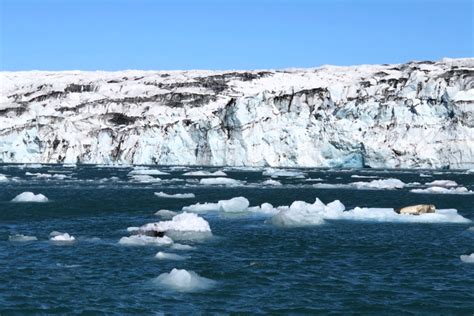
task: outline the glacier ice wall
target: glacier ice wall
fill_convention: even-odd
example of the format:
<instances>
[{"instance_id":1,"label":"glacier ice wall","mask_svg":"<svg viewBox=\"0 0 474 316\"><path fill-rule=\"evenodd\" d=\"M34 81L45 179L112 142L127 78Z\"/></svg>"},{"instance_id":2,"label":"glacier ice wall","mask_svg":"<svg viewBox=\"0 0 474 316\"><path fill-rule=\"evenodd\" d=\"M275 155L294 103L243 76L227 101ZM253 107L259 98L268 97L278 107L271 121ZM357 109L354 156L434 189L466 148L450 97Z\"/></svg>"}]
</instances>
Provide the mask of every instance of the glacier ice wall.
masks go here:
<instances>
[{"instance_id":1,"label":"glacier ice wall","mask_svg":"<svg viewBox=\"0 0 474 316\"><path fill-rule=\"evenodd\" d=\"M341 166L405 168L474 168L474 59L445 59L438 62L414 62L392 65L365 65L350 67L323 66L318 68L259 71L139 71L101 72L66 71L62 72L0 72L0 162L177 164L190 165L217 165L329 167Z\"/></svg>"}]
</instances>

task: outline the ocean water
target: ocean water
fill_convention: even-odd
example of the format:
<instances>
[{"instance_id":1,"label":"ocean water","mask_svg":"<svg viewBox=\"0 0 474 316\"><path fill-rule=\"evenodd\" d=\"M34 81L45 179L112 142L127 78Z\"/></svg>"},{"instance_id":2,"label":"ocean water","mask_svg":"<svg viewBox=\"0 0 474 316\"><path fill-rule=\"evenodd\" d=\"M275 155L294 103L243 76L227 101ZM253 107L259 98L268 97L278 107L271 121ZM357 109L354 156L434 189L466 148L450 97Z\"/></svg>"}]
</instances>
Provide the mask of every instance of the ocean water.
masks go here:
<instances>
[{"instance_id":1,"label":"ocean water","mask_svg":"<svg viewBox=\"0 0 474 316\"><path fill-rule=\"evenodd\" d=\"M382 313L447 314L474 314L474 264L463 262L459 256L474 253L474 223L405 223L386 220L325 220L323 224L298 227L283 227L272 224L270 215L247 212L227 213L220 211L200 213L212 228L212 237L201 240L181 240L176 242L193 246L192 250L177 250L167 246L128 246L117 243L122 237L131 235L126 228L162 220L153 213L161 209L180 211L182 207L199 202L214 202L239 196L247 197L252 207L268 201L274 206L288 205L297 200L313 203L316 197L325 203L338 199L350 210L355 207L380 207L395 208L420 203L433 204L439 209L454 208L466 219L474 220L474 194L420 194L409 192L415 188L426 188L425 183L437 180L450 180L474 192L474 173L444 170L428 171L354 169L298 169L302 175L288 173L284 176L272 178L282 182L282 186L266 186L261 183L271 178L258 169L197 168L161 166L150 167L170 174L151 176L162 178L159 182L143 183L144 178L133 178L129 174L133 167L114 168L97 166L26 165L0 165L0 174L6 175L7 181L0 182L0 314L66 314L85 313L136 314L206 314L253 313L310 314L330 312L376 314ZM228 178L243 181L239 186L207 185L198 184L201 177L184 177L183 173L196 170L211 171L224 170ZM339 184L389 178L398 179L409 185L399 189L367 189ZM44 203L15 203L10 201L18 194L29 191L45 195L49 201ZM190 281L191 291L183 291L156 280L160 275L174 282ZM53 242L49 240L51 231L67 232L77 239L73 242ZM162 191L168 193L194 193L196 198L186 199L159 198L153 194ZM183 260L160 260L154 257L158 251L181 255ZM16 234L35 236L38 240L21 242L8 240ZM168 275L174 268L186 270L184 280ZM329 188L313 187L315 183L337 184Z\"/></svg>"}]
</instances>

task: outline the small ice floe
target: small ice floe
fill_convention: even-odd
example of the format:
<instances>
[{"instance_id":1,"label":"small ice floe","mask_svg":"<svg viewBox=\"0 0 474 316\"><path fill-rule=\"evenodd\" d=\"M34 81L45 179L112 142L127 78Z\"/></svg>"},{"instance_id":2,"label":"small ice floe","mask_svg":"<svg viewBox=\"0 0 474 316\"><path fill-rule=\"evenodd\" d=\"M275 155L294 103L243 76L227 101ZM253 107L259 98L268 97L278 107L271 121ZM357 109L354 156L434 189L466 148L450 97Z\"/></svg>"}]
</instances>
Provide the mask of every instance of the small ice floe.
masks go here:
<instances>
[{"instance_id":1,"label":"small ice floe","mask_svg":"<svg viewBox=\"0 0 474 316\"><path fill-rule=\"evenodd\" d=\"M127 232L133 232L131 233L135 232L138 232L140 228L138 227L136 227L132 226L134 227L129 227L127 228Z\"/></svg>"},{"instance_id":2,"label":"small ice floe","mask_svg":"<svg viewBox=\"0 0 474 316\"><path fill-rule=\"evenodd\" d=\"M432 175L423 173L420 173L419 176L422 177L427 177L425 178L429 177L432 177Z\"/></svg>"},{"instance_id":3,"label":"small ice floe","mask_svg":"<svg viewBox=\"0 0 474 316\"><path fill-rule=\"evenodd\" d=\"M166 198L181 199L186 199L195 198L195 194L191 193L184 193L168 194L164 192L155 192L154 195L162 198Z\"/></svg>"},{"instance_id":4,"label":"small ice floe","mask_svg":"<svg viewBox=\"0 0 474 316\"><path fill-rule=\"evenodd\" d=\"M0 174L0 182L8 182L9 181L7 177L3 174Z\"/></svg>"},{"instance_id":5,"label":"small ice floe","mask_svg":"<svg viewBox=\"0 0 474 316\"><path fill-rule=\"evenodd\" d=\"M174 250L184 251L193 250L196 248L190 245L178 243L173 243L170 248Z\"/></svg>"},{"instance_id":6,"label":"small ice floe","mask_svg":"<svg viewBox=\"0 0 474 316\"><path fill-rule=\"evenodd\" d=\"M23 192L12 199L12 202L48 202L48 198L42 194L35 194L31 192Z\"/></svg>"},{"instance_id":7,"label":"small ice floe","mask_svg":"<svg viewBox=\"0 0 474 316\"><path fill-rule=\"evenodd\" d=\"M377 189L402 189L405 185L405 183L398 179L392 178L387 179L375 180L368 182L354 182L350 184L358 188Z\"/></svg>"},{"instance_id":8,"label":"small ice floe","mask_svg":"<svg viewBox=\"0 0 474 316\"><path fill-rule=\"evenodd\" d=\"M204 177L226 177L227 175L226 173L220 170L214 172L204 171L192 171L184 173L183 176L187 176Z\"/></svg>"},{"instance_id":9,"label":"small ice floe","mask_svg":"<svg viewBox=\"0 0 474 316\"><path fill-rule=\"evenodd\" d=\"M361 175L359 175L353 174L355 175L351 175L351 178L360 178L375 179L380 177L377 176Z\"/></svg>"},{"instance_id":10,"label":"small ice floe","mask_svg":"<svg viewBox=\"0 0 474 316\"><path fill-rule=\"evenodd\" d=\"M54 242L73 242L76 240L74 236L70 235L67 233L52 232L49 236L53 236L49 239Z\"/></svg>"},{"instance_id":11,"label":"small ice floe","mask_svg":"<svg viewBox=\"0 0 474 316\"><path fill-rule=\"evenodd\" d=\"M246 211L249 205L249 201L244 197L235 197L228 200L221 200L216 203L198 203L188 206L183 207L182 210L186 212L191 212L196 213L212 211L237 212L242 212Z\"/></svg>"},{"instance_id":12,"label":"small ice floe","mask_svg":"<svg viewBox=\"0 0 474 316\"><path fill-rule=\"evenodd\" d=\"M184 256L172 253L163 252L159 251L155 256L155 258L162 260L183 260L187 258Z\"/></svg>"},{"instance_id":13,"label":"small ice floe","mask_svg":"<svg viewBox=\"0 0 474 316\"><path fill-rule=\"evenodd\" d=\"M304 178L305 176L304 172L281 169L270 168L266 168L262 173L263 176L269 176L273 178L282 177L300 178Z\"/></svg>"},{"instance_id":14,"label":"small ice floe","mask_svg":"<svg viewBox=\"0 0 474 316\"><path fill-rule=\"evenodd\" d=\"M170 245L174 242L173 241L170 237L166 236L160 237L156 237L138 234L139 235L132 235L128 237L122 237L119 241L118 243L122 245L135 246L149 246L147 245L158 246Z\"/></svg>"},{"instance_id":15,"label":"small ice floe","mask_svg":"<svg viewBox=\"0 0 474 316\"><path fill-rule=\"evenodd\" d=\"M63 168L76 168L77 166L77 164L73 163L65 163L61 166L63 166Z\"/></svg>"},{"instance_id":16,"label":"small ice floe","mask_svg":"<svg viewBox=\"0 0 474 316\"><path fill-rule=\"evenodd\" d=\"M425 183L425 185L429 186L446 187L457 187L458 185L455 181L449 180L436 180L431 182Z\"/></svg>"},{"instance_id":17,"label":"small ice floe","mask_svg":"<svg viewBox=\"0 0 474 316\"><path fill-rule=\"evenodd\" d=\"M15 234L9 236L9 241L14 242L23 242L36 241L38 240L37 237L33 236L29 236L21 234Z\"/></svg>"},{"instance_id":18,"label":"small ice floe","mask_svg":"<svg viewBox=\"0 0 474 316\"><path fill-rule=\"evenodd\" d=\"M267 215L274 215L279 212L278 211L278 210L274 208L272 204L268 203L264 203L259 206L249 207L248 210L250 212Z\"/></svg>"},{"instance_id":19,"label":"small ice floe","mask_svg":"<svg viewBox=\"0 0 474 316\"><path fill-rule=\"evenodd\" d=\"M304 180L307 182L318 182L325 181L321 178L308 178Z\"/></svg>"},{"instance_id":20,"label":"small ice floe","mask_svg":"<svg viewBox=\"0 0 474 316\"><path fill-rule=\"evenodd\" d=\"M344 211L345 207L339 200L334 201L326 205L316 198L316 201L312 204L302 201L295 201L289 206L278 207L279 212L271 218L271 222L275 225L280 226L291 226L289 227L297 226L320 225L324 223L324 214L336 213Z\"/></svg>"},{"instance_id":21,"label":"small ice floe","mask_svg":"<svg viewBox=\"0 0 474 316\"><path fill-rule=\"evenodd\" d=\"M434 187L430 187L423 189L413 189L409 191L413 193L428 194L473 194L474 192L467 189L468 188L462 187L448 188L444 187L432 186Z\"/></svg>"},{"instance_id":22,"label":"small ice floe","mask_svg":"<svg viewBox=\"0 0 474 316\"><path fill-rule=\"evenodd\" d=\"M159 216L164 219L170 219L178 214L177 212L171 211L169 210L163 209L158 211L154 214L157 216Z\"/></svg>"},{"instance_id":23,"label":"small ice floe","mask_svg":"<svg viewBox=\"0 0 474 316\"><path fill-rule=\"evenodd\" d=\"M267 180L266 180L261 183L262 185L269 186L282 186L282 183L279 181L271 179Z\"/></svg>"},{"instance_id":24,"label":"small ice floe","mask_svg":"<svg viewBox=\"0 0 474 316\"><path fill-rule=\"evenodd\" d=\"M131 181L135 182L144 183L154 183L162 181L160 178L155 177L148 175L133 175L129 178L131 178Z\"/></svg>"},{"instance_id":25,"label":"small ice floe","mask_svg":"<svg viewBox=\"0 0 474 316\"><path fill-rule=\"evenodd\" d=\"M215 281L198 275L198 274L192 271L188 271L183 269L178 269L174 268L168 273L162 273L154 280L156 284L168 289L180 292L195 292L209 289L213 287L216 283Z\"/></svg>"},{"instance_id":26,"label":"small ice floe","mask_svg":"<svg viewBox=\"0 0 474 316\"><path fill-rule=\"evenodd\" d=\"M474 263L474 253L473 253L469 255L461 255L460 258L462 262L467 263Z\"/></svg>"},{"instance_id":27,"label":"small ice floe","mask_svg":"<svg viewBox=\"0 0 474 316\"><path fill-rule=\"evenodd\" d=\"M169 175L169 173L158 170L152 169L134 169L128 173L128 176L143 175Z\"/></svg>"},{"instance_id":28,"label":"small ice floe","mask_svg":"<svg viewBox=\"0 0 474 316\"><path fill-rule=\"evenodd\" d=\"M238 186L243 184L245 182L234 179L222 177L219 177L215 178L204 178L199 181L200 184L205 185L219 185L234 186Z\"/></svg>"}]
</instances>

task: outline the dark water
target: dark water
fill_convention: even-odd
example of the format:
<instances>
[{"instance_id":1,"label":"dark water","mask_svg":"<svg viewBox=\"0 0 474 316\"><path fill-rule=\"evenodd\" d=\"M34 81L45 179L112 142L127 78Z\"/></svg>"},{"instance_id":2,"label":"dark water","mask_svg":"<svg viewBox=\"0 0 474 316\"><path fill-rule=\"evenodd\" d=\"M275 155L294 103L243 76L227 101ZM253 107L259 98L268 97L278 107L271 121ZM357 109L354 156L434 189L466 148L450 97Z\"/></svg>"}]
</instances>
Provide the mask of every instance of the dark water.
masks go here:
<instances>
[{"instance_id":1,"label":"dark water","mask_svg":"<svg viewBox=\"0 0 474 316\"><path fill-rule=\"evenodd\" d=\"M305 179L279 178L283 187L267 187L257 184L269 178L260 171L226 171L229 178L246 180L246 185L237 187L207 186L183 182L133 183L127 175L131 168L104 168L88 166L73 168L52 165L33 169L21 166L2 165L0 171L10 179L0 184L0 314L105 313L119 314L254 313L308 314L334 312L343 313L370 313L461 314L470 315L474 314L474 265L462 262L459 255L474 253L474 231L468 229L474 224L431 223L421 224L330 221L323 225L298 228L281 228L265 222L267 218L260 215L225 216L215 212L200 215L209 222L214 237L202 242L184 242L195 246L195 250L178 252L189 257L182 261L160 261L153 257L159 251L179 253L164 247L118 245L118 239L128 235L126 228L160 220L153 213L160 209L180 210L183 206L199 202L213 202L243 195L255 206L267 201L275 205L288 205L297 199L312 203L317 196L326 203L338 198L348 209L356 206L379 207L394 207L429 202L440 208L456 208L462 216L474 220L474 195L422 194L409 193L409 188L394 190L314 189ZM426 182L438 179L452 180L474 191L474 174L444 171L438 172L424 171L432 177L420 178L420 172L372 170L329 170L305 169L305 178L322 178L324 183L344 183L374 180L350 178L353 174L396 178L406 182ZM162 273L169 272L174 268L185 269L216 281L215 286L207 290L190 293L183 293L157 286L153 280ZM25 190L46 195L50 201L46 203L11 203L11 199ZM59 245L49 241L49 232L57 230L76 236L77 242ZM197 198L183 200L158 198L152 193L161 191L172 193L193 192ZM11 242L8 237L17 233L38 237L38 242ZM68 175L66 179L38 178L25 172L54 174L59 172ZM172 174L158 177L163 179L182 178L183 170L159 167Z\"/></svg>"}]
</instances>

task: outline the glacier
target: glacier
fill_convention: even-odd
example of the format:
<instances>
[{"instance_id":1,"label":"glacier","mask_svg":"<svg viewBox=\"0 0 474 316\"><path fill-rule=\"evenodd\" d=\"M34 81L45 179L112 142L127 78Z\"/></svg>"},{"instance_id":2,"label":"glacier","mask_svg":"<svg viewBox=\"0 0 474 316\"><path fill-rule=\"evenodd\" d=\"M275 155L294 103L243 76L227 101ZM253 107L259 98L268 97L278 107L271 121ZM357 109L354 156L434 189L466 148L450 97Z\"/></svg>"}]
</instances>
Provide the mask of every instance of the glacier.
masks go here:
<instances>
[{"instance_id":1,"label":"glacier","mask_svg":"<svg viewBox=\"0 0 474 316\"><path fill-rule=\"evenodd\" d=\"M96 71L46 71L0 72L0 163L71 163L247 166L288 167L357 167L388 168L442 168L467 169L474 168L474 58L446 59L438 61L416 61L403 64L344 66L323 66L319 68L240 71L142 71L134 70L110 72Z\"/></svg>"}]
</instances>

